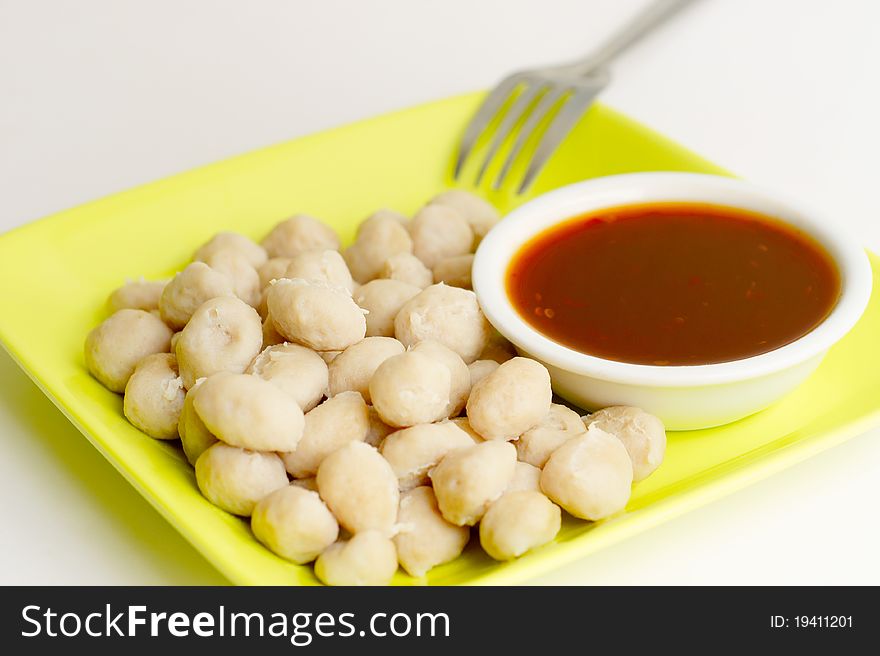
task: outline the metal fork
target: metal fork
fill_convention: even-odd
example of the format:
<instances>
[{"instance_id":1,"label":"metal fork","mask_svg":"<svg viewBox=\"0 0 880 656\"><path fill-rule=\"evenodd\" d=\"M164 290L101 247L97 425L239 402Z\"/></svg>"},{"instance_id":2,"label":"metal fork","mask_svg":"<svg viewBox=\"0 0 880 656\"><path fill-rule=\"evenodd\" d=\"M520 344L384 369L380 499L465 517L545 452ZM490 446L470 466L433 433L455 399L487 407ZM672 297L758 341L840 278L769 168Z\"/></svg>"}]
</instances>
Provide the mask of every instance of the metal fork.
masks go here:
<instances>
[{"instance_id":1,"label":"metal fork","mask_svg":"<svg viewBox=\"0 0 880 656\"><path fill-rule=\"evenodd\" d=\"M497 122L497 128L485 136L491 141L477 174L475 185L480 183L502 146L512 134L517 125L521 125L515 136L515 140L492 186L496 190L500 188L532 134L540 137L517 192L521 194L528 189L553 152L610 79L607 66L613 58L693 0L654 0L593 52L583 59L566 64L516 72L503 79L489 94L465 130L456 159L453 178L459 180L465 164L478 140L493 122ZM557 112L540 136L537 129L555 107Z\"/></svg>"}]
</instances>

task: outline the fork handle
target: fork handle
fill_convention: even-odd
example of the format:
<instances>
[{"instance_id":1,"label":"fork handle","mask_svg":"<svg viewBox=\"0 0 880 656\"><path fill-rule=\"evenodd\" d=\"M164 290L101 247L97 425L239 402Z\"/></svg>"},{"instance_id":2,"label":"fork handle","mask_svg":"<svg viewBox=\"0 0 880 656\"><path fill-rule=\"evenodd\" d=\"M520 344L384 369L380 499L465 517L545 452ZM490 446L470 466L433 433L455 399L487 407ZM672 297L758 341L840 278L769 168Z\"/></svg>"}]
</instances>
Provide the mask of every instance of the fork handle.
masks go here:
<instances>
[{"instance_id":1,"label":"fork handle","mask_svg":"<svg viewBox=\"0 0 880 656\"><path fill-rule=\"evenodd\" d=\"M651 4L642 10L589 55L571 66L575 73L579 75L585 75L603 68L617 55L638 41L654 28L658 26L694 0L654 0Z\"/></svg>"}]
</instances>

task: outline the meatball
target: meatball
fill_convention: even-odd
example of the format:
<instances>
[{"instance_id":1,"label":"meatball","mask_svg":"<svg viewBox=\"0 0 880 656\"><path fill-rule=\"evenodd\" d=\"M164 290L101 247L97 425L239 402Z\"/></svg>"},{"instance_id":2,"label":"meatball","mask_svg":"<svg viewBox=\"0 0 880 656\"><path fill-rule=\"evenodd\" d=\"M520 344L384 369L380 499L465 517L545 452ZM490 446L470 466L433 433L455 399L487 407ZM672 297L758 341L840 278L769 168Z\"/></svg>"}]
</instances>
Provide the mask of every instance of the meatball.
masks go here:
<instances>
[{"instance_id":1,"label":"meatball","mask_svg":"<svg viewBox=\"0 0 880 656\"><path fill-rule=\"evenodd\" d=\"M420 210L413 218L409 225L409 229L413 245L413 254L423 262L427 268L431 268L444 258L470 253L474 239L474 234L469 224L458 210L444 205L428 205Z\"/></svg>"},{"instance_id":2,"label":"meatball","mask_svg":"<svg viewBox=\"0 0 880 656\"><path fill-rule=\"evenodd\" d=\"M570 439L552 454L543 468L540 482L542 490L550 499L578 518L594 521L610 516L624 509L630 497L633 474L631 460L622 442L612 435L594 426L583 435Z\"/></svg>"},{"instance_id":3,"label":"meatball","mask_svg":"<svg viewBox=\"0 0 880 656\"><path fill-rule=\"evenodd\" d=\"M311 216L303 214L296 214L275 226L263 240L261 244L269 257L292 257L302 252L312 250L339 250L340 242L337 234L330 228Z\"/></svg>"},{"instance_id":4,"label":"meatball","mask_svg":"<svg viewBox=\"0 0 880 656\"><path fill-rule=\"evenodd\" d=\"M550 410L538 424L525 432L520 436L516 443L519 460L529 463L541 469L552 453L568 440L586 431L584 423L576 412L560 404L551 404Z\"/></svg>"},{"instance_id":5,"label":"meatball","mask_svg":"<svg viewBox=\"0 0 880 656\"><path fill-rule=\"evenodd\" d=\"M255 310L238 298L229 296L210 299L199 307L181 333L175 349L181 376L185 387L189 390L198 378L207 377L219 372L243 373L262 347L263 334L260 319Z\"/></svg>"},{"instance_id":6,"label":"meatball","mask_svg":"<svg viewBox=\"0 0 880 656\"><path fill-rule=\"evenodd\" d=\"M194 399L201 384L205 379L199 379L193 387L187 392L178 422L178 432L185 455L189 463L194 466L200 455L219 440L207 428L204 423L195 411L193 404Z\"/></svg>"},{"instance_id":7,"label":"meatball","mask_svg":"<svg viewBox=\"0 0 880 656\"><path fill-rule=\"evenodd\" d=\"M292 397L304 412L308 412L318 404L327 392L328 386L328 367L320 355L308 348L295 344L284 343L267 347L250 364L246 372L268 381Z\"/></svg>"},{"instance_id":8,"label":"meatball","mask_svg":"<svg viewBox=\"0 0 880 656\"><path fill-rule=\"evenodd\" d=\"M397 569L397 556L394 544L389 538L377 531L367 531L354 535L350 540L336 543L327 548L318 558L315 564L315 574L320 581L330 586L376 586L389 584Z\"/></svg>"},{"instance_id":9,"label":"meatball","mask_svg":"<svg viewBox=\"0 0 880 656\"><path fill-rule=\"evenodd\" d=\"M316 478L320 496L327 504L341 525L352 534L373 529L384 535L391 536L396 521L399 498L397 479L389 463L372 447L356 440L339 448L324 459L319 466Z\"/></svg>"},{"instance_id":10,"label":"meatball","mask_svg":"<svg viewBox=\"0 0 880 656\"><path fill-rule=\"evenodd\" d=\"M343 392L332 397L306 414L302 436L295 449L291 452L281 454L288 472L296 478L305 478L315 475L321 462L329 455L349 442L364 441L370 429L369 416L367 406L358 392Z\"/></svg>"},{"instance_id":11,"label":"meatball","mask_svg":"<svg viewBox=\"0 0 880 656\"><path fill-rule=\"evenodd\" d=\"M193 256L193 261L202 261L208 263L210 258L219 251L233 251L242 255L252 267L257 268L265 264L267 260L267 254L263 248L244 235L233 232L218 232L210 240L197 249Z\"/></svg>"},{"instance_id":12,"label":"meatball","mask_svg":"<svg viewBox=\"0 0 880 656\"><path fill-rule=\"evenodd\" d=\"M320 351L342 350L364 338L366 330L366 321L363 313L345 289L328 284L298 279L281 279L269 288L268 297L269 314L279 333L287 339Z\"/></svg>"},{"instance_id":13,"label":"meatball","mask_svg":"<svg viewBox=\"0 0 880 656\"><path fill-rule=\"evenodd\" d=\"M395 319L395 336L408 347L425 340L436 340L456 352L468 364L476 360L486 344L490 333L490 326L478 304L474 292L439 283L426 288L403 306Z\"/></svg>"},{"instance_id":14,"label":"meatball","mask_svg":"<svg viewBox=\"0 0 880 656\"><path fill-rule=\"evenodd\" d=\"M109 390L115 392L123 392L130 377L133 373L138 362L148 355L169 351L172 331L161 319L146 311L133 309L122 309L113 314L90 332L86 338L84 352L85 363L90 373Z\"/></svg>"},{"instance_id":15,"label":"meatball","mask_svg":"<svg viewBox=\"0 0 880 656\"><path fill-rule=\"evenodd\" d=\"M471 426L486 439L514 439L540 422L550 411L552 395L550 377L546 368L536 361L521 357L517 357L501 365L473 388L467 404L467 413Z\"/></svg>"},{"instance_id":16,"label":"meatball","mask_svg":"<svg viewBox=\"0 0 880 656\"><path fill-rule=\"evenodd\" d=\"M331 396L347 391L358 391L367 403L371 403L369 388L370 382L377 368L386 360L405 351L404 347L398 340L388 337L366 337L365 339L350 346L332 361L329 367L329 392Z\"/></svg>"},{"instance_id":17,"label":"meatball","mask_svg":"<svg viewBox=\"0 0 880 656\"><path fill-rule=\"evenodd\" d=\"M178 435L178 421L184 404L185 392L178 371L175 356L169 353L158 353L146 357L138 363L126 386L123 407L125 417L136 427L148 435L157 439L176 439Z\"/></svg>"},{"instance_id":18,"label":"meatball","mask_svg":"<svg viewBox=\"0 0 880 656\"><path fill-rule=\"evenodd\" d=\"M147 311L157 310L162 292L168 280L147 281L142 278L139 280L129 281L109 295L108 305L112 313L122 309L137 309Z\"/></svg>"},{"instance_id":19,"label":"meatball","mask_svg":"<svg viewBox=\"0 0 880 656\"><path fill-rule=\"evenodd\" d=\"M260 304L261 294L259 275L246 256L238 251L229 249L216 250L206 259L206 263L213 269L226 275L231 282L234 294L249 305L256 308Z\"/></svg>"},{"instance_id":20,"label":"meatball","mask_svg":"<svg viewBox=\"0 0 880 656\"><path fill-rule=\"evenodd\" d=\"M195 466L196 481L203 495L213 504L235 515L250 516L257 503L272 492L288 485L288 479L282 460L277 454L251 451L218 442L206 450L198 459Z\"/></svg>"},{"instance_id":21,"label":"meatball","mask_svg":"<svg viewBox=\"0 0 880 656\"><path fill-rule=\"evenodd\" d=\"M227 444L257 451L294 451L302 436L304 427L303 412L291 397L270 383L256 376L223 372L212 376L203 382L193 404L196 412L210 432Z\"/></svg>"},{"instance_id":22,"label":"meatball","mask_svg":"<svg viewBox=\"0 0 880 656\"><path fill-rule=\"evenodd\" d=\"M394 337L394 322L395 318L405 303L421 292L420 288L401 281L388 279L375 279L358 288L354 295L354 300L360 308L366 311L366 334L369 338L373 336Z\"/></svg>"},{"instance_id":23,"label":"meatball","mask_svg":"<svg viewBox=\"0 0 880 656\"><path fill-rule=\"evenodd\" d=\"M383 421L391 426L402 427L437 421L446 417L448 407L450 402L451 380L449 370L443 363L420 353L408 352L386 359L376 370L370 382L369 389L372 402Z\"/></svg>"},{"instance_id":24,"label":"meatball","mask_svg":"<svg viewBox=\"0 0 880 656\"><path fill-rule=\"evenodd\" d=\"M457 210L468 222L474 232L474 251L481 240L500 219L500 214L493 206L483 199L471 193L461 190L449 190L434 197L429 204L436 204L448 206Z\"/></svg>"},{"instance_id":25,"label":"meatball","mask_svg":"<svg viewBox=\"0 0 880 656\"><path fill-rule=\"evenodd\" d=\"M283 277L290 279L302 279L322 282L346 289L350 294L354 288L354 282L345 261L336 250L310 250L298 254L292 257Z\"/></svg>"},{"instance_id":26,"label":"meatball","mask_svg":"<svg viewBox=\"0 0 880 656\"><path fill-rule=\"evenodd\" d=\"M411 352L423 354L445 365L450 372L450 399L446 409L446 417L450 418L458 416L464 408L471 391L471 383L470 372L467 366L457 353L448 348L439 342L432 340L425 340L412 347Z\"/></svg>"},{"instance_id":27,"label":"meatball","mask_svg":"<svg viewBox=\"0 0 880 656\"><path fill-rule=\"evenodd\" d=\"M446 454L458 449L472 446L474 441L452 421L432 424L421 424L397 431L388 435L382 443L380 451L391 466L398 479L400 490L406 490L429 483L428 472L443 459Z\"/></svg>"},{"instance_id":28,"label":"meatball","mask_svg":"<svg viewBox=\"0 0 880 656\"><path fill-rule=\"evenodd\" d=\"M383 265L379 278L395 280L423 289L433 284L433 275L431 270L427 268L423 262L414 255L407 253L399 253L388 258Z\"/></svg>"},{"instance_id":29,"label":"meatball","mask_svg":"<svg viewBox=\"0 0 880 656\"><path fill-rule=\"evenodd\" d=\"M235 296L232 280L225 274L212 268L203 262L193 262L177 275L164 287L159 303L159 309L163 320L171 327L178 330L184 327L198 308L207 301L216 297Z\"/></svg>"},{"instance_id":30,"label":"meatball","mask_svg":"<svg viewBox=\"0 0 880 656\"><path fill-rule=\"evenodd\" d=\"M252 511L251 526L255 537L268 548L279 556L298 564L308 563L316 559L324 550L335 542L339 533L339 527L334 517L317 493L295 485L289 485L276 490L258 502Z\"/></svg>"},{"instance_id":31,"label":"meatball","mask_svg":"<svg viewBox=\"0 0 880 656\"><path fill-rule=\"evenodd\" d=\"M512 444L501 441L487 441L449 452L431 472L430 476L439 507L445 519L458 526L475 525L483 516L490 504L504 493L515 473L516 451Z\"/></svg>"},{"instance_id":32,"label":"meatball","mask_svg":"<svg viewBox=\"0 0 880 656\"><path fill-rule=\"evenodd\" d=\"M367 219L359 226L354 244L345 251L345 259L354 278L363 283L378 278L387 259L399 253L411 253L413 246L412 241L404 223L406 218L390 210L379 210Z\"/></svg>"},{"instance_id":33,"label":"meatball","mask_svg":"<svg viewBox=\"0 0 880 656\"><path fill-rule=\"evenodd\" d=\"M470 532L467 527L454 525L445 520L440 512L433 490L427 486L419 486L401 495L398 519L401 529L394 538L399 563L407 573L415 577L422 577L432 568L454 560L460 555L469 540Z\"/></svg>"},{"instance_id":34,"label":"meatball","mask_svg":"<svg viewBox=\"0 0 880 656\"><path fill-rule=\"evenodd\" d=\"M561 510L544 495L539 492L525 490L506 493L491 505L481 521L479 531L481 545L488 555L499 561L510 560L553 540L561 529Z\"/></svg>"},{"instance_id":35,"label":"meatball","mask_svg":"<svg viewBox=\"0 0 880 656\"><path fill-rule=\"evenodd\" d=\"M584 422L587 427L595 426L617 437L625 446L633 465L633 481L637 482L643 480L657 469L663 461L666 447L666 435L664 426L660 419L638 408L625 406L611 406L603 409L585 418Z\"/></svg>"}]
</instances>

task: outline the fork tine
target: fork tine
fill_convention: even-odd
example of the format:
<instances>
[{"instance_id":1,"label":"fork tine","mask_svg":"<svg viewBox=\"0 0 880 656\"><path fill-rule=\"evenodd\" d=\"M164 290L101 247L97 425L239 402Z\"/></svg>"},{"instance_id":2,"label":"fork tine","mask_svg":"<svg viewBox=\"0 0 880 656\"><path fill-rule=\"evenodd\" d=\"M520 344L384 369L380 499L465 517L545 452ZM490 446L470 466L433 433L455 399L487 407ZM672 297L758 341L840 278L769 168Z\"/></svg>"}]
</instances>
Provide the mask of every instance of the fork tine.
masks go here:
<instances>
[{"instance_id":1,"label":"fork tine","mask_svg":"<svg viewBox=\"0 0 880 656\"><path fill-rule=\"evenodd\" d=\"M512 92L521 83L521 77L518 73L504 79L491 91L466 128L459 147L453 174L453 178L457 180L461 173L463 167L477 140Z\"/></svg>"},{"instance_id":2,"label":"fork tine","mask_svg":"<svg viewBox=\"0 0 880 656\"><path fill-rule=\"evenodd\" d=\"M542 96L534 110L530 113L518 134L517 138L492 186L495 191L499 190L522 149L537 126L566 91L564 87L557 86L550 89Z\"/></svg>"},{"instance_id":3,"label":"fork tine","mask_svg":"<svg viewBox=\"0 0 880 656\"><path fill-rule=\"evenodd\" d=\"M505 114L494 136L491 144L484 158L476 178L475 185L479 184L499 149L504 143L518 121L526 112L540 92L545 89L545 85L539 83L526 86Z\"/></svg>"},{"instance_id":4,"label":"fork tine","mask_svg":"<svg viewBox=\"0 0 880 656\"><path fill-rule=\"evenodd\" d=\"M521 194L526 191L557 147L591 103L601 89L601 85L580 89L567 99L542 137L538 145L517 193Z\"/></svg>"}]
</instances>

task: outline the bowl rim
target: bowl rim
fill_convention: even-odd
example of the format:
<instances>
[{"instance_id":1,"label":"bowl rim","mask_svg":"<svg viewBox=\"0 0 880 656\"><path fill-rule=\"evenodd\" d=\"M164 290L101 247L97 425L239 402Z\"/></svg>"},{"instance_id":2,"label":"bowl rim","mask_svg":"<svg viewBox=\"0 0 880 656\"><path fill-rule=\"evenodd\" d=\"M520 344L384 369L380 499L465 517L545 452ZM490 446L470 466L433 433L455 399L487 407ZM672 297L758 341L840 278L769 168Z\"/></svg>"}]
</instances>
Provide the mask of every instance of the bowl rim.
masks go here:
<instances>
[{"instance_id":1,"label":"bowl rim","mask_svg":"<svg viewBox=\"0 0 880 656\"><path fill-rule=\"evenodd\" d=\"M473 287L487 319L505 338L530 355L550 365L575 374L622 384L668 387L686 387L726 383L761 377L795 366L823 353L846 334L855 325L867 306L872 291L872 272L869 260L863 248L830 219L812 210L805 210L795 201L740 179L716 175L665 171L622 174L596 178L562 187L532 199L511 212L488 233L476 251L472 273ZM512 257L526 241L546 229L582 214L599 209L652 202L697 202L743 209L764 214L809 235L826 249L838 268L841 280L840 295L833 309L821 323L797 340L768 352L732 361L697 365L646 365L610 360L586 354L565 346L544 335L525 321L511 304L506 291L506 273Z\"/></svg>"}]
</instances>

